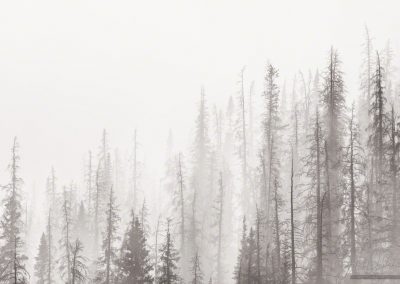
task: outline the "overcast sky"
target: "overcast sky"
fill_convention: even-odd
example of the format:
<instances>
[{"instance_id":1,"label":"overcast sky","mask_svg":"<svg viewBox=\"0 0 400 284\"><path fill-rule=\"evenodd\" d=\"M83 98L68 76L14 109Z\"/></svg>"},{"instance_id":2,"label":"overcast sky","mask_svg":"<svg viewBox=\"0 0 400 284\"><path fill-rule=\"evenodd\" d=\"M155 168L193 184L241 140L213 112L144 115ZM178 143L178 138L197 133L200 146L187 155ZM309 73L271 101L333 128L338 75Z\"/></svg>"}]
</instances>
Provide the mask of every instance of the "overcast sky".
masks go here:
<instances>
[{"instance_id":1,"label":"overcast sky","mask_svg":"<svg viewBox=\"0 0 400 284\"><path fill-rule=\"evenodd\" d=\"M348 94L357 94L362 40L366 23L375 39L375 47L382 49L389 38L397 56L400 40L399 1L334 0L326 1L289 1L221 0L183 1L172 0L150 1L68 0L0 1L0 165L1 183L5 183L4 177L13 136L17 135L21 144L22 172L28 188L35 182L37 187L43 187L51 165L55 166L63 182L81 178L82 160L89 147L97 152L102 129L106 128L110 133L111 147L119 146L123 152L131 145L134 127L138 128L142 152L146 157L146 166L159 172L163 164L166 138L169 128L173 129L177 147L186 150L191 140L189 133L193 126L195 107L199 97L200 87L204 84L209 103L225 104L229 96L236 94L238 74L243 65L247 66L245 77L247 81L256 80L257 96L261 96L264 67L269 59L280 71L282 79L292 80L294 74L301 69L306 71L324 67L330 45L338 48L343 64Z\"/></svg>"}]
</instances>

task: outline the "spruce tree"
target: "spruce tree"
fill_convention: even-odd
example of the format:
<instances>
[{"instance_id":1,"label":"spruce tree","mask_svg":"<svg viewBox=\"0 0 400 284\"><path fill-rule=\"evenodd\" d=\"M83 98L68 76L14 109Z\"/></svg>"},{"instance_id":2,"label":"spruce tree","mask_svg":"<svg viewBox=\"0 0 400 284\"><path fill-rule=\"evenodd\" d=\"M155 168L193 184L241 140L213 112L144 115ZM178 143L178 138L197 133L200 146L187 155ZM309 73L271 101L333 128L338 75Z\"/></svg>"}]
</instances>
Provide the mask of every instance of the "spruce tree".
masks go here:
<instances>
[{"instance_id":1,"label":"spruce tree","mask_svg":"<svg viewBox=\"0 0 400 284\"><path fill-rule=\"evenodd\" d=\"M323 79L323 84L321 94L321 102L324 112L324 124L326 136L325 143L325 151L326 155L325 164L326 169L325 173L327 198L326 203L328 214L327 218L329 257L329 262L330 266L329 273L332 281L337 281L341 276L342 272L340 251L342 238L340 237L341 229L339 223L342 198L341 186L342 182L342 158L343 138L345 126L345 93L344 84L342 76L341 65L337 51L331 48L327 67Z\"/></svg>"},{"instance_id":2,"label":"spruce tree","mask_svg":"<svg viewBox=\"0 0 400 284\"><path fill-rule=\"evenodd\" d=\"M37 284L43 284L47 283L48 277L48 260L49 262L48 247L47 239L46 234L42 233L39 246L37 258L36 256L35 261L35 275L37 278Z\"/></svg>"},{"instance_id":3,"label":"spruce tree","mask_svg":"<svg viewBox=\"0 0 400 284\"><path fill-rule=\"evenodd\" d=\"M69 284L71 284L71 245L70 241L71 237L71 222L72 224L69 200L67 198L67 193L64 187L63 199L64 198L62 209L63 213L63 225L62 229L61 238L59 241L61 256L59 260L59 269L61 273L61 278Z\"/></svg>"},{"instance_id":4,"label":"spruce tree","mask_svg":"<svg viewBox=\"0 0 400 284\"><path fill-rule=\"evenodd\" d=\"M158 284L168 284L179 283L180 279L177 270L177 263L179 260L179 255L175 248L174 243L171 237L170 228L170 220L167 220L167 230L165 240L160 249L160 262L158 270L159 272L159 276L157 280Z\"/></svg>"},{"instance_id":5,"label":"spruce tree","mask_svg":"<svg viewBox=\"0 0 400 284\"><path fill-rule=\"evenodd\" d=\"M71 274L70 278L71 280L71 284L79 284L84 283L86 282L88 271L86 263L87 259L82 255L83 247L82 243L77 238L73 245L72 243L70 248L71 254Z\"/></svg>"},{"instance_id":6,"label":"spruce tree","mask_svg":"<svg viewBox=\"0 0 400 284\"><path fill-rule=\"evenodd\" d=\"M372 76L372 91L370 101L370 106L369 110L370 122L368 129L368 139L370 166L369 168L370 182L369 186L370 190L370 208L369 208L371 228L371 240L370 267L371 270L383 269L382 264L374 260L385 256L388 252L386 249L387 245L387 241L390 237L388 227L389 223L385 221L385 208L390 201L388 197L389 194L387 184L387 171L390 165L386 158L388 154L386 145L388 142L388 117L386 111L386 105L387 99L385 95L384 75L385 71L381 64L380 57L378 53L376 55L376 67Z\"/></svg>"},{"instance_id":7,"label":"spruce tree","mask_svg":"<svg viewBox=\"0 0 400 284\"><path fill-rule=\"evenodd\" d=\"M346 224L346 228L348 239L348 244L350 259L350 267L353 274L357 274L358 270L358 251L360 251L360 245L357 240L367 239L365 235L360 236L359 228L363 225L361 223L366 218L359 212L363 212L364 204L363 200L361 199L365 194L364 186L365 182L365 167L364 154L360 139L360 130L356 118L354 103L351 109L350 118L348 124L348 141L346 145L344 160L344 168L346 189L347 189L344 195L343 215L347 221Z\"/></svg>"},{"instance_id":8,"label":"spruce tree","mask_svg":"<svg viewBox=\"0 0 400 284\"><path fill-rule=\"evenodd\" d=\"M17 284L27 283L28 275L24 263L28 258L21 252L24 244L21 235L21 231L23 226L23 222L21 216L22 211L20 197L21 186L23 181L19 176L20 165L19 167L20 157L18 151L19 145L15 136L11 152L11 162L8 167L10 172L10 183L5 187L7 191L3 203L4 204L3 215L0 224L1 232L0 239L1 243L0 252L0 270L1 272L0 279L5 282Z\"/></svg>"},{"instance_id":9,"label":"spruce tree","mask_svg":"<svg viewBox=\"0 0 400 284\"><path fill-rule=\"evenodd\" d=\"M103 254L100 258L98 262L99 266L99 270L97 275L96 280L99 283L109 284L112 283L115 276L115 270L116 252L115 243L119 238L117 234L117 226L120 219L118 215L118 209L115 203L115 199L113 189L111 186L109 197L109 201L107 205L106 216L106 226L105 230L103 234L102 252Z\"/></svg>"},{"instance_id":10,"label":"spruce tree","mask_svg":"<svg viewBox=\"0 0 400 284\"><path fill-rule=\"evenodd\" d=\"M135 284L152 283L153 279L151 273L153 268L151 263L150 254L147 243L147 239L138 217L134 215L133 209L131 213L132 218L122 244L120 259L118 261L118 283L125 284Z\"/></svg>"}]
</instances>

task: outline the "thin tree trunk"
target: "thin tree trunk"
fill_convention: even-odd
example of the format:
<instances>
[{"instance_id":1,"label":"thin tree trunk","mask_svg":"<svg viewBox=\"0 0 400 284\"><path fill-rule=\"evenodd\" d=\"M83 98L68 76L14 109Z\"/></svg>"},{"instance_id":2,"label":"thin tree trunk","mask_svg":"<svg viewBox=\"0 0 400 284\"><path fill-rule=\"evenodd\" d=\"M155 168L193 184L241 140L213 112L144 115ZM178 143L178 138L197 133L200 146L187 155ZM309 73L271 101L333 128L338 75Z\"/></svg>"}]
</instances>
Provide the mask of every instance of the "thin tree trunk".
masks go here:
<instances>
[{"instance_id":1,"label":"thin tree trunk","mask_svg":"<svg viewBox=\"0 0 400 284\"><path fill-rule=\"evenodd\" d=\"M256 215L257 213L256 220L256 233L257 257L257 264L256 262L257 268L257 284L261 284L261 254L260 256L261 250L260 229L261 222L260 217L261 219L260 213L258 207L256 207Z\"/></svg>"},{"instance_id":2,"label":"thin tree trunk","mask_svg":"<svg viewBox=\"0 0 400 284\"><path fill-rule=\"evenodd\" d=\"M108 207L109 212L107 225L108 229L107 236L107 243L106 260L106 284L110 284L111 261L111 250L112 230L112 213L113 207L112 209L113 197L113 190L111 186L111 188L109 202L109 209Z\"/></svg>"},{"instance_id":3,"label":"thin tree trunk","mask_svg":"<svg viewBox=\"0 0 400 284\"><path fill-rule=\"evenodd\" d=\"M292 151L291 168L291 189L290 193L291 203L291 268L292 272L291 279L292 284L296 284L296 267L295 254L295 250L294 223L294 213L293 196L294 186L293 182L294 172L293 149Z\"/></svg>"},{"instance_id":4,"label":"thin tree trunk","mask_svg":"<svg viewBox=\"0 0 400 284\"><path fill-rule=\"evenodd\" d=\"M136 208L137 198L137 131L135 128L134 135L134 144L133 163L133 210L135 213Z\"/></svg>"},{"instance_id":5,"label":"thin tree trunk","mask_svg":"<svg viewBox=\"0 0 400 284\"><path fill-rule=\"evenodd\" d=\"M221 261L222 255L222 241L223 225L224 205L224 192L222 174L220 171L220 179L219 183L220 195L219 205L218 232L218 241L217 262L217 283L222 283L222 265Z\"/></svg>"},{"instance_id":6,"label":"thin tree trunk","mask_svg":"<svg viewBox=\"0 0 400 284\"><path fill-rule=\"evenodd\" d=\"M184 185L182 169L181 154L180 152L178 155L178 179L180 194L180 202L181 208L180 212L181 222L181 249L182 253L184 252L185 248L185 217L184 198Z\"/></svg>"},{"instance_id":7,"label":"thin tree trunk","mask_svg":"<svg viewBox=\"0 0 400 284\"><path fill-rule=\"evenodd\" d=\"M241 71L241 96L240 98L241 102L241 106L242 126L242 138L243 156L242 173L242 177L244 196L244 212L247 213L248 207L249 198L247 184L247 151L246 130L246 126L245 105L244 84L244 80L243 76L245 68L244 66Z\"/></svg>"},{"instance_id":8,"label":"thin tree trunk","mask_svg":"<svg viewBox=\"0 0 400 284\"><path fill-rule=\"evenodd\" d=\"M48 220L48 269L47 274L48 272L47 279L48 284L51 284L52 282L51 274L52 272L52 240L51 221L51 211L49 211Z\"/></svg>"},{"instance_id":9,"label":"thin tree trunk","mask_svg":"<svg viewBox=\"0 0 400 284\"><path fill-rule=\"evenodd\" d=\"M276 251L277 263L277 267L278 279L280 279L281 259L281 252L280 233L280 228L278 204L278 192L277 194L278 188L278 182L279 181L275 180L274 185L274 192L275 212L274 216L275 234Z\"/></svg>"},{"instance_id":10,"label":"thin tree trunk","mask_svg":"<svg viewBox=\"0 0 400 284\"><path fill-rule=\"evenodd\" d=\"M321 194L321 171L320 167L321 163L321 159L320 155L321 151L320 138L320 134L319 115L317 109L316 116L316 128L315 132L316 146L317 161L316 168L317 177L316 193L317 215L317 247L316 245L317 251L317 283L322 283L322 272L323 268L322 259L322 217Z\"/></svg>"},{"instance_id":11,"label":"thin tree trunk","mask_svg":"<svg viewBox=\"0 0 400 284\"><path fill-rule=\"evenodd\" d=\"M155 240L155 261L154 274L154 278L155 284L159 283L158 282L158 239L159 227L160 221L160 217L159 215L157 222Z\"/></svg>"},{"instance_id":12,"label":"thin tree trunk","mask_svg":"<svg viewBox=\"0 0 400 284\"><path fill-rule=\"evenodd\" d=\"M392 235L392 246L397 247L397 233L398 224L397 191L397 161L396 156L398 151L397 148L397 143L396 138L397 134L396 125L396 119L393 106L392 104L391 115L391 146L392 150L391 157L391 172L392 194L392 215L393 220Z\"/></svg>"},{"instance_id":13,"label":"thin tree trunk","mask_svg":"<svg viewBox=\"0 0 400 284\"><path fill-rule=\"evenodd\" d=\"M350 182L351 198L350 203L351 225L350 231L351 251L351 257L350 257L352 273L355 274L357 273L357 267L356 260L357 262L355 243L356 242L355 237L355 192L354 169L354 147L353 120L354 119L353 108L352 111L350 125Z\"/></svg>"}]
</instances>

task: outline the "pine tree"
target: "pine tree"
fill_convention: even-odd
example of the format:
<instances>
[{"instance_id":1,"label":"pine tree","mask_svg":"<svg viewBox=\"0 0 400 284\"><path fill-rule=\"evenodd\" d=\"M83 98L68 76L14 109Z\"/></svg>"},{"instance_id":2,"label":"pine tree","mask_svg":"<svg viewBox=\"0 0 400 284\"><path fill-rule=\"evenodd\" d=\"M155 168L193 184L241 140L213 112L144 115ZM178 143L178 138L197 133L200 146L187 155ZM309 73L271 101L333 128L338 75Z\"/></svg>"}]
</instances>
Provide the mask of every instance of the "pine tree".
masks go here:
<instances>
[{"instance_id":1,"label":"pine tree","mask_svg":"<svg viewBox=\"0 0 400 284\"><path fill-rule=\"evenodd\" d=\"M177 167L177 171L176 176L177 174L178 191L176 195L175 202L174 202L178 208L177 209L178 212L179 210L180 229L180 250L183 257L185 257L185 245L186 235L185 237L186 230L185 221L186 217L185 208L185 177L183 168L184 168L183 162L182 155L181 153L178 154Z\"/></svg>"},{"instance_id":2,"label":"pine tree","mask_svg":"<svg viewBox=\"0 0 400 284\"><path fill-rule=\"evenodd\" d=\"M54 283L53 282L53 276L54 262L53 257L54 253L53 242L53 234L52 219L51 210L49 210L48 218L47 223L47 250L48 248L47 256L48 254L47 263L47 270L46 280L48 284Z\"/></svg>"},{"instance_id":3,"label":"pine tree","mask_svg":"<svg viewBox=\"0 0 400 284\"><path fill-rule=\"evenodd\" d=\"M9 167L11 182L5 187L7 190L6 195L3 201L4 206L2 218L0 224L1 230L0 241L1 239L0 256L0 260L1 270L0 279L5 282L17 284L27 283L28 274L24 264L27 258L21 251L24 245L21 236L21 231L23 226L23 222L21 216L21 210L22 212L20 197L21 186L24 181L19 177L20 161L20 157L18 153L19 145L15 136L11 152L12 155Z\"/></svg>"},{"instance_id":4,"label":"pine tree","mask_svg":"<svg viewBox=\"0 0 400 284\"><path fill-rule=\"evenodd\" d=\"M160 284L166 284L179 283L180 278L177 272L177 263L179 260L179 256L174 246L174 243L171 237L170 230L170 220L167 220L167 230L166 234L165 241L160 249L160 262L158 270L159 272L159 277L156 281Z\"/></svg>"},{"instance_id":5,"label":"pine tree","mask_svg":"<svg viewBox=\"0 0 400 284\"><path fill-rule=\"evenodd\" d=\"M118 283L125 284L135 284L152 283L153 279L151 272L153 269L147 244L147 239L138 217L135 216L133 210L131 213L132 218L124 238L121 250L121 255L118 261Z\"/></svg>"},{"instance_id":6,"label":"pine tree","mask_svg":"<svg viewBox=\"0 0 400 284\"><path fill-rule=\"evenodd\" d=\"M37 284L43 284L47 283L48 277L48 261L49 263L48 245L46 236L43 232L42 234L37 256L35 259L35 275L37 278Z\"/></svg>"},{"instance_id":7,"label":"pine tree","mask_svg":"<svg viewBox=\"0 0 400 284\"><path fill-rule=\"evenodd\" d=\"M386 243L390 233L388 229L387 222L381 218L385 218L384 209L390 201L387 197L388 196L387 177L386 173L390 165L386 159L387 154L387 149L386 145L388 141L388 119L386 111L386 106L387 98L385 97L384 74L384 70L381 64L379 53L376 54L376 67L372 77L372 89L369 112L370 118L370 123L368 129L369 135L368 142L371 165L369 168L369 173L371 177L369 186L370 188L370 208L369 208L371 228L371 242L370 269L374 270L378 269L382 269L381 264L373 260L384 256L388 251L384 248L388 245Z\"/></svg>"},{"instance_id":8,"label":"pine tree","mask_svg":"<svg viewBox=\"0 0 400 284\"><path fill-rule=\"evenodd\" d=\"M246 107L244 88L244 75L245 67L243 67L240 73L240 88L239 103L238 126L237 137L239 141L239 147L238 151L241 164L241 173L242 187L241 191L242 197L241 196L242 204L242 209L245 215L247 214L249 209L250 191L248 187L248 149L246 132L247 132Z\"/></svg>"},{"instance_id":9,"label":"pine tree","mask_svg":"<svg viewBox=\"0 0 400 284\"><path fill-rule=\"evenodd\" d=\"M107 211L107 205L109 196L108 193L110 189L112 184L111 173L111 164L109 148L108 135L105 129L103 129L100 147L98 155L98 163L96 173L95 183L94 204L94 232L93 253L94 258L98 258L98 252L101 251L100 238L100 230L101 226L105 224L106 220L104 215L100 213Z\"/></svg>"},{"instance_id":10,"label":"pine tree","mask_svg":"<svg viewBox=\"0 0 400 284\"><path fill-rule=\"evenodd\" d=\"M68 283L66 284L71 284L71 245L70 241L71 235L71 222L72 224L71 216L69 200L67 198L67 193L64 187L63 200L64 198L62 212L63 210L63 219L62 236L59 242L60 246L60 250L63 252L59 260L59 267L61 274L62 279Z\"/></svg>"},{"instance_id":11,"label":"pine tree","mask_svg":"<svg viewBox=\"0 0 400 284\"><path fill-rule=\"evenodd\" d=\"M265 78L266 84L264 93L265 103L265 109L263 121L263 131L264 141L262 146L263 150L262 157L267 160L262 161L263 174L265 182L264 191L262 194L262 198L264 205L264 209L266 216L266 222L268 225L271 221L270 217L271 213L271 207L273 199L272 193L276 191L276 196L279 196L278 190L279 180L279 166L278 151L279 139L278 130L280 126L279 111L279 89L277 84L278 70L270 64L267 66L267 73ZM272 238L272 234L267 237L267 242ZM276 201L274 205L278 205ZM280 250L277 246L276 250ZM274 222L276 226L276 220Z\"/></svg>"},{"instance_id":12,"label":"pine tree","mask_svg":"<svg viewBox=\"0 0 400 284\"><path fill-rule=\"evenodd\" d=\"M341 195L340 186L342 182L341 169L342 143L344 128L345 96L344 98L344 85L342 77L342 72L340 68L341 63L338 56L337 51L331 48L329 58L328 66L323 78L323 84L321 96L324 113L324 123L326 134L325 147L326 157L325 161L326 165L327 195L327 199L326 203L328 212L328 231L329 262L331 267L329 273L334 281L338 279L341 275L342 269L340 263L340 241L341 243L339 220L340 216L339 209L341 206Z\"/></svg>"},{"instance_id":13,"label":"pine tree","mask_svg":"<svg viewBox=\"0 0 400 284\"><path fill-rule=\"evenodd\" d=\"M384 150L385 142L385 137L387 126L387 116L385 112L385 105L387 100L384 94L384 83L383 79L384 75L384 70L382 66L381 66L379 54L377 52L376 68L375 72L373 76L373 88L370 108L369 110L372 120L369 127L370 131L369 144L372 150L374 156L375 172L376 178L375 187L380 188L383 184L384 161L385 149Z\"/></svg>"},{"instance_id":14,"label":"pine tree","mask_svg":"<svg viewBox=\"0 0 400 284\"><path fill-rule=\"evenodd\" d=\"M82 255L83 247L82 243L77 238L75 242L75 243L70 245L71 257L71 284L78 284L85 283L87 278L87 267L85 262L88 260Z\"/></svg>"},{"instance_id":15,"label":"pine tree","mask_svg":"<svg viewBox=\"0 0 400 284\"><path fill-rule=\"evenodd\" d=\"M367 226L369 217L366 206L367 204L365 198L367 194L366 190L365 157L361 139L361 131L357 120L355 107L353 103L351 110L349 120L347 124L347 135L348 141L346 141L343 161L344 169L344 184L345 190L343 197L342 215L345 222L345 231L343 241L344 253L349 256L349 263L345 269L351 268L352 274L356 274L361 270L365 271L365 263L364 259L368 250L368 241Z\"/></svg>"},{"instance_id":16,"label":"pine tree","mask_svg":"<svg viewBox=\"0 0 400 284\"><path fill-rule=\"evenodd\" d=\"M316 107L315 115L312 119L311 128L308 134L306 143L307 143L306 153L302 160L304 168L302 173L304 177L304 183L306 188L306 192L304 196L305 219L304 224L305 228L303 236L302 250L303 250L304 263L308 266L309 272L308 278L315 279L315 283L322 283L324 270L323 263L323 241L324 237L323 213L322 201L323 195L323 183L322 179L324 174L324 137L318 107Z\"/></svg>"},{"instance_id":17,"label":"pine tree","mask_svg":"<svg viewBox=\"0 0 400 284\"><path fill-rule=\"evenodd\" d=\"M296 283L296 260L295 239L295 232L294 211L294 162L293 151L292 149L291 166L291 171L290 198L290 206L291 204L290 213L290 220L291 225L290 229L291 233L291 254L290 252L291 258L291 283L294 284ZM285 263L287 263L286 260Z\"/></svg>"},{"instance_id":18,"label":"pine tree","mask_svg":"<svg viewBox=\"0 0 400 284\"><path fill-rule=\"evenodd\" d=\"M369 102L371 101L373 85L372 81L374 60L373 59L373 52L372 39L368 27L365 27L365 39L363 43L363 59L361 68L360 83L360 89L361 91L358 102L358 119L360 123L360 130L361 128L360 137L361 141L364 145L368 139L366 131L368 126L369 116L368 118L369 110Z\"/></svg>"},{"instance_id":19,"label":"pine tree","mask_svg":"<svg viewBox=\"0 0 400 284\"><path fill-rule=\"evenodd\" d=\"M117 226L120 219L118 215L118 209L115 203L115 199L112 185L111 187L109 197L109 201L107 205L106 216L106 226L105 230L103 234L103 241L102 246L103 254L100 258L98 262L99 266L99 270L97 275L96 280L99 283L109 284L112 283L115 276L115 268L116 254L115 241L119 239L117 232Z\"/></svg>"},{"instance_id":20,"label":"pine tree","mask_svg":"<svg viewBox=\"0 0 400 284\"><path fill-rule=\"evenodd\" d=\"M206 253L210 253L207 241L207 233L202 233L201 228L207 226L206 222L210 220L209 215L212 211L208 198L210 198L211 185L213 180L210 178L211 162L211 154L209 132L209 116L206 103L204 88L202 88L195 129L195 136L193 150L191 183L190 185L191 191L186 198L188 206L191 210L188 220L187 247L186 255L189 256L194 254L196 250L200 250ZM202 257L207 257L204 253Z\"/></svg>"}]
</instances>

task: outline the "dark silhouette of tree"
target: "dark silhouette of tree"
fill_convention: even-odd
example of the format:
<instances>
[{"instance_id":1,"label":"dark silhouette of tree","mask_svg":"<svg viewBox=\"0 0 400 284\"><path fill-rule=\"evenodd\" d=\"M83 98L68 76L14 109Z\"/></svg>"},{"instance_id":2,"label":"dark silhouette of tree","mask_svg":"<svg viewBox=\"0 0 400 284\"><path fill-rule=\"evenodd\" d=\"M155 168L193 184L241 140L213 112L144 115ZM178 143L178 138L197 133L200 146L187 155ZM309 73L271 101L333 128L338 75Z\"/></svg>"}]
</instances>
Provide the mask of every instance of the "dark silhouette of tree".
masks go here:
<instances>
[{"instance_id":1,"label":"dark silhouette of tree","mask_svg":"<svg viewBox=\"0 0 400 284\"><path fill-rule=\"evenodd\" d=\"M148 249L147 240L138 217L134 215L133 210L131 213L131 220L123 241L122 245L120 258L118 261L118 283L127 284L133 283L138 284L149 283L153 283L153 278L151 274L153 268L150 257L150 253Z\"/></svg>"},{"instance_id":2,"label":"dark silhouette of tree","mask_svg":"<svg viewBox=\"0 0 400 284\"><path fill-rule=\"evenodd\" d=\"M172 241L170 230L170 220L167 220L167 230L165 240L160 249L160 263L158 268L159 274L157 281L160 284L166 284L179 283L180 278L177 272L177 263L179 260L179 256L174 246L173 239Z\"/></svg>"},{"instance_id":3,"label":"dark silhouette of tree","mask_svg":"<svg viewBox=\"0 0 400 284\"><path fill-rule=\"evenodd\" d=\"M325 146L326 157L325 161L326 165L326 188L327 196L326 205L328 213L327 221L328 233L328 238L329 276L335 281L341 277L342 269L341 265L340 244L341 241L339 221L340 217L340 209L342 201L341 183L342 183L341 169L342 165L342 147L345 124L345 110L344 83L342 78L341 63L339 59L337 51L332 47L329 54L328 65L324 74L323 79L321 95L321 103L323 108L325 133L326 133Z\"/></svg>"}]
</instances>

